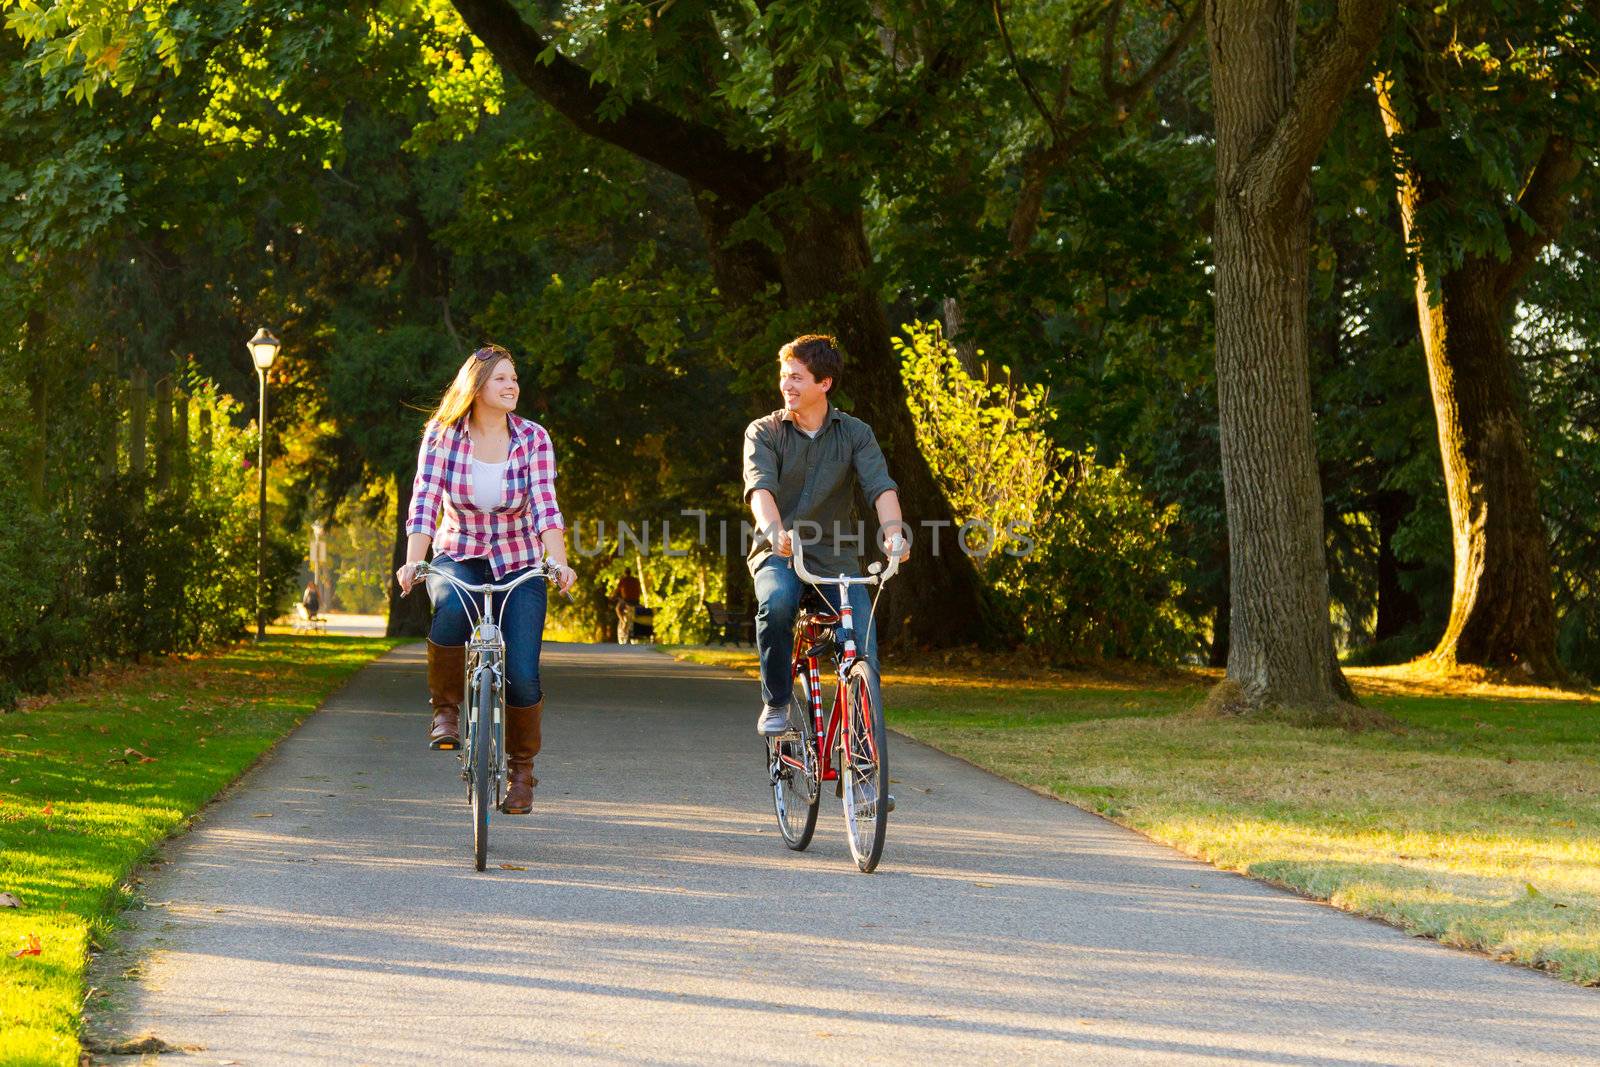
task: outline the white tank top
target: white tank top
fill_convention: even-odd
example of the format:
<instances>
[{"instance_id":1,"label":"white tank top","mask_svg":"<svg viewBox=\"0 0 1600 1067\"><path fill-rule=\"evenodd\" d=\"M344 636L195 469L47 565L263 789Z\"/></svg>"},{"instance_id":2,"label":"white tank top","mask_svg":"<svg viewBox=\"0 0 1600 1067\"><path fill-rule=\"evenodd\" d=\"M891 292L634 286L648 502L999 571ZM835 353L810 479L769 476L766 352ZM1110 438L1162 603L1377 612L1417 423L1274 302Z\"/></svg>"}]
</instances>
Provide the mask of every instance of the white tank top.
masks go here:
<instances>
[{"instance_id":1,"label":"white tank top","mask_svg":"<svg viewBox=\"0 0 1600 1067\"><path fill-rule=\"evenodd\" d=\"M472 503L480 509L488 510L500 506L503 496L504 473L508 462L488 463L472 459Z\"/></svg>"}]
</instances>

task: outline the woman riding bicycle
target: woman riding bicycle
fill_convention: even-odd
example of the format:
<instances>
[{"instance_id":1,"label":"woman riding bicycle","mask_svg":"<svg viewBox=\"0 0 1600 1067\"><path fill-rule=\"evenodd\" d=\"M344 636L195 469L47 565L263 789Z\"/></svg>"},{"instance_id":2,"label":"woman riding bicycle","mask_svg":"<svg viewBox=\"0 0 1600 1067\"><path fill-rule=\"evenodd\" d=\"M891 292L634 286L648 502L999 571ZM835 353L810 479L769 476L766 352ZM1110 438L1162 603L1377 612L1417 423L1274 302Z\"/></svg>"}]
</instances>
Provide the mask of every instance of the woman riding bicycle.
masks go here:
<instances>
[{"instance_id":1,"label":"woman riding bicycle","mask_svg":"<svg viewBox=\"0 0 1600 1067\"><path fill-rule=\"evenodd\" d=\"M548 559L559 566L558 588L568 590L577 576L567 564L564 527L555 492L556 466L551 438L542 426L514 414L520 391L511 355L504 348L489 344L466 359L425 427L407 522L407 561L395 574L403 593L410 593L418 564L427 558L431 543L437 550L430 566L471 585L512 579ZM505 638L505 745L508 779L503 812L524 815L531 811L534 757L540 752L543 699L538 667L547 606L545 583L534 579L514 589L500 619ZM434 612L428 643L428 679L433 715L428 741L433 749L452 750L460 748L460 707L464 696L466 643L473 629L466 605L443 578L428 578L427 585Z\"/></svg>"}]
</instances>

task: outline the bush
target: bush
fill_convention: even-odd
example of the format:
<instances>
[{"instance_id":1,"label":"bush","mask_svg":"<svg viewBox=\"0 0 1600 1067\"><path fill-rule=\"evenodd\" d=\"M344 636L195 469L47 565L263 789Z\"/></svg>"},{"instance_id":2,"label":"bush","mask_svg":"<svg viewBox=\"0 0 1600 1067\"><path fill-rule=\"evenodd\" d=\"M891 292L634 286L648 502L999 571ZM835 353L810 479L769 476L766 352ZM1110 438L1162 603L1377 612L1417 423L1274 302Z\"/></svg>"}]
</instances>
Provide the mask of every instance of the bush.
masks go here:
<instances>
[{"instance_id":1,"label":"bush","mask_svg":"<svg viewBox=\"0 0 1600 1067\"><path fill-rule=\"evenodd\" d=\"M187 382L191 396L187 478L176 470L167 488L157 489L151 471L105 470L92 437L49 469L43 499L14 473L30 469L32 420L0 411L0 505L8 516L10 537L0 544L0 578L8 592L0 601L0 704L9 705L23 692L38 691L106 660L197 649L242 635L253 623L255 610L257 531L254 476L245 463L254 446L254 434L228 424L233 405L206 380ZM273 602L291 590L297 552L279 537L268 543L267 579ZM202 448L196 430L199 409L209 410L214 428L209 450ZM101 416L114 432L118 421L113 412Z\"/></svg>"},{"instance_id":2,"label":"bush","mask_svg":"<svg viewBox=\"0 0 1600 1067\"><path fill-rule=\"evenodd\" d=\"M1196 649L1201 627L1179 607L1181 562L1171 548L1169 531L1179 520L1178 506L1157 507L1120 460L1114 465L1100 464L1092 452L1070 454L1051 443L1048 395L1042 387L1017 386L1005 367L1003 383L968 374L937 325L906 325L906 337L896 339L919 441L960 522L981 521L996 533L990 545L967 544L968 549L987 551L973 557L988 585L995 618L1020 641L1057 660L1120 658L1171 661Z\"/></svg>"}]
</instances>

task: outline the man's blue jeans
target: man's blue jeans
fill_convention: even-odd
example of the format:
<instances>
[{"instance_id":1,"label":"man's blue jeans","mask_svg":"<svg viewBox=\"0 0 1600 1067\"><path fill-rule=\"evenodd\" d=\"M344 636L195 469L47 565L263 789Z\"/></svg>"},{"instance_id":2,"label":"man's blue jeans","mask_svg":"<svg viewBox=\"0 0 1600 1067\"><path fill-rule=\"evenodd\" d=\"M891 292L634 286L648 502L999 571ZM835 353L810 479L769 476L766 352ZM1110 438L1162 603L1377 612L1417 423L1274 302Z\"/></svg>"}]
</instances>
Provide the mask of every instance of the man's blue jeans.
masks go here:
<instances>
[{"instance_id":1,"label":"man's blue jeans","mask_svg":"<svg viewBox=\"0 0 1600 1067\"><path fill-rule=\"evenodd\" d=\"M547 606L547 582L532 578L510 593L510 604L505 604L505 593L494 596L494 609L499 617L506 646L505 697L508 707L527 707L538 703L542 697L539 664ZM464 645L470 637L473 622L482 606L481 594L470 597L443 579L431 576L425 579L434 610L429 638L435 645ZM439 554L429 563L433 571L445 571L467 584L484 584L493 580L489 560L480 557L461 561ZM500 580L509 581L525 573L526 568L508 573ZM470 616L462 600L471 600Z\"/></svg>"},{"instance_id":2,"label":"man's blue jeans","mask_svg":"<svg viewBox=\"0 0 1600 1067\"><path fill-rule=\"evenodd\" d=\"M804 584L793 570L792 560L774 555L764 561L753 576L757 603L756 622L756 641L760 664L763 699L768 707L784 707L790 705L793 694L793 629ZM864 585L849 586L850 603L854 618L856 652L871 665L872 699L881 709L875 621L869 622L873 587ZM837 585L823 583L818 587L836 611L839 605Z\"/></svg>"}]
</instances>

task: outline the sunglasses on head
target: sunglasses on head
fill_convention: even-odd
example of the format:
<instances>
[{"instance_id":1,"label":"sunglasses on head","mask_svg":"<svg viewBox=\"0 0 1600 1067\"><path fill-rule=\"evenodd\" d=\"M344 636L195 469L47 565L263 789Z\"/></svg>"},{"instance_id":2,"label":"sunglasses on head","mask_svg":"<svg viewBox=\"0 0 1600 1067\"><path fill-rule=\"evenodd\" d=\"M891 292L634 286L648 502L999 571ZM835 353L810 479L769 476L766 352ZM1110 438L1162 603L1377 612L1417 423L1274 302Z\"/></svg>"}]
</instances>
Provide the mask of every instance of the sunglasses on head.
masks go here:
<instances>
[{"instance_id":1,"label":"sunglasses on head","mask_svg":"<svg viewBox=\"0 0 1600 1067\"><path fill-rule=\"evenodd\" d=\"M473 353L473 358L479 361L486 361L502 353L503 350L493 346L481 348Z\"/></svg>"}]
</instances>

